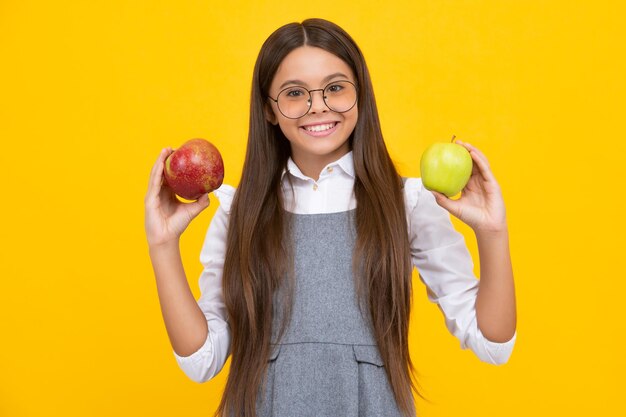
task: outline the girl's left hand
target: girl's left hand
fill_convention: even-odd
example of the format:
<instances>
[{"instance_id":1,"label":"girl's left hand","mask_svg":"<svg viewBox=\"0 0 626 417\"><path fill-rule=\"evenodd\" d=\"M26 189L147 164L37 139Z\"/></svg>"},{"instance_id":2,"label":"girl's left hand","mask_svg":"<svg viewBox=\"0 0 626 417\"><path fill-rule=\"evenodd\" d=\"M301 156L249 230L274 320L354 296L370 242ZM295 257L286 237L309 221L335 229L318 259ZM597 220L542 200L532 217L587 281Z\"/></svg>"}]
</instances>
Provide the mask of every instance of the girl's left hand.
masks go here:
<instances>
[{"instance_id":1,"label":"girl's left hand","mask_svg":"<svg viewBox=\"0 0 626 417\"><path fill-rule=\"evenodd\" d=\"M461 192L461 198L453 200L438 192L432 191L438 204L472 228L476 232L500 232L507 229L505 207L500 188L490 169L487 159L478 149L471 145L457 140L455 143L465 147L469 151L473 161L472 173L466 186Z\"/></svg>"}]
</instances>

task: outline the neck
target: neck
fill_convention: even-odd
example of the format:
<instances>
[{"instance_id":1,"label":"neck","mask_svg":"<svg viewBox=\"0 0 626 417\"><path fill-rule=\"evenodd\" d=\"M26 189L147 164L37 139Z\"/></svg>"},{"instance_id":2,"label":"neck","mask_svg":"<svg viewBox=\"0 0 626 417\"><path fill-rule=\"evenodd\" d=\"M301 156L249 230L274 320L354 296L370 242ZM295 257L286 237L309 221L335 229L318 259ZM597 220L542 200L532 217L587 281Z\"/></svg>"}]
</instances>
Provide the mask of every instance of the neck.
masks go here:
<instances>
[{"instance_id":1,"label":"neck","mask_svg":"<svg viewBox=\"0 0 626 417\"><path fill-rule=\"evenodd\" d=\"M345 148L341 148L331 154L319 155L301 155L297 152L292 152L291 156L294 162L303 174L317 181L319 178L321 171L329 164L338 160L351 150L347 147Z\"/></svg>"}]
</instances>

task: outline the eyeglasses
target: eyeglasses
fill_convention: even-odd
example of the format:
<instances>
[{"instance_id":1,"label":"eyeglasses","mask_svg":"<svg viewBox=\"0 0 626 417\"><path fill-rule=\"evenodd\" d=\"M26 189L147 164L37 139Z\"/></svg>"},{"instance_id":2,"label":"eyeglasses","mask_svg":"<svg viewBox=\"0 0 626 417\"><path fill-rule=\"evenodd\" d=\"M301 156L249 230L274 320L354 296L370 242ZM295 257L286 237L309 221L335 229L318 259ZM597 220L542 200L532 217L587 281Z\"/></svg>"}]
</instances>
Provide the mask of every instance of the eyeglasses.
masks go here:
<instances>
[{"instance_id":1,"label":"eyeglasses","mask_svg":"<svg viewBox=\"0 0 626 417\"><path fill-rule=\"evenodd\" d=\"M345 80L341 80L332 82L322 89L309 90L303 87L297 86L288 87L280 91L276 99L269 96L267 97L277 103L278 109L286 118L293 119L297 119L303 117L310 111L312 104L312 93L316 91L321 91L325 105L332 111L340 113L346 112L353 108L357 100L357 91L356 87L352 82Z\"/></svg>"}]
</instances>

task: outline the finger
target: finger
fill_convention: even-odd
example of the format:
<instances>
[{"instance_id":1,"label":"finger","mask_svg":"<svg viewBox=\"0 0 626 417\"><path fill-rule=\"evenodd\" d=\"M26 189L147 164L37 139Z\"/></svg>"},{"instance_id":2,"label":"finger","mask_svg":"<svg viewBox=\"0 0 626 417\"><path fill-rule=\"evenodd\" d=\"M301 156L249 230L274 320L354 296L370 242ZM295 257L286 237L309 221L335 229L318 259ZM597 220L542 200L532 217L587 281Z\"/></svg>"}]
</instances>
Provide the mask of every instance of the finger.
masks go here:
<instances>
[{"instance_id":1,"label":"finger","mask_svg":"<svg viewBox=\"0 0 626 417\"><path fill-rule=\"evenodd\" d=\"M487 179L484 174L483 174L478 162L474 160L475 156L475 154L472 158L473 162L472 173L471 175L473 176L475 175L479 175L482 180L483 181L487 181ZM472 155L472 153L469 154Z\"/></svg>"},{"instance_id":2,"label":"finger","mask_svg":"<svg viewBox=\"0 0 626 417\"><path fill-rule=\"evenodd\" d=\"M159 155L156 162L153 166L150 177L147 197L150 199L156 198L158 195L161 188L163 168L164 166L164 161L170 153L170 148L164 148Z\"/></svg>"},{"instance_id":3,"label":"finger","mask_svg":"<svg viewBox=\"0 0 626 417\"><path fill-rule=\"evenodd\" d=\"M482 157L486 162L487 160L483 153L476 147L467 142L459 141L461 140L456 140L454 143L462 146L466 148L469 152L473 152L478 156Z\"/></svg>"},{"instance_id":4,"label":"finger","mask_svg":"<svg viewBox=\"0 0 626 417\"><path fill-rule=\"evenodd\" d=\"M471 176L473 176L478 173L480 174L484 181L488 181L485 175L483 175L481 167L477 159L479 156L476 148L469 144L469 143L457 140L453 143L459 144L458 145L462 146L469 152L473 162Z\"/></svg>"},{"instance_id":5,"label":"finger","mask_svg":"<svg viewBox=\"0 0 626 417\"><path fill-rule=\"evenodd\" d=\"M163 167L163 162L166 151L165 147L160 153L158 157L153 166L151 171L149 183L149 188L152 192L156 187L156 189L160 188L160 183Z\"/></svg>"},{"instance_id":6,"label":"finger","mask_svg":"<svg viewBox=\"0 0 626 417\"><path fill-rule=\"evenodd\" d=\"M458 211L458 207L459 203L455 200L450 199L445 195L436 191L430 190L430 191L434 196L437 203L442 207L451 213L456 216Z\"/></svg>"},{"instance_id":7,"label":"finger","mask_svg":"<svg viewBox=\"0 0 626 417\"><path fill-rule=\"evenodd\" d=\"M486 157L479 149L472 145L468 143L463 143L463 144L469 152L479 159L479 160L483 162L482 166L486 166L490 170L490 166L488 161Z\"/></svg>"},{"instance_id":8,"label":"finger","mask_svg":"<svg viewBox=\"0 0 626 417\"><path fill-rule=\"evenodd\" d=\"M473 161L478 168L481 175L485 181L496 181L492 173L487 159L482 152L472 145L468 143L461 142L464 147L469 151Z\"/></svg>"},{"instance_id":9,"label":"finger","mask_svg":"<svg viewBox=\"0 0 626 417\"><path fill-rule=\"evenodd\" d=\"M484 163L489 169L490 167L490 165L487 158L484 154L484 153L474 146L470 144L467 144L471 151L472 152L474 152Z\"/></svg>"},{"instance_id":10,"label":"finger","mask_svg":"<svg viewBox=\"0 0 626 417\"><path fill-rule=\"evenodd\" d=\"M203 194L198 200L193 203L189 203L189 211L192 219L194 218L205 209L210 205L209 195L207 194Z\"/></svg>"}]
</instances>

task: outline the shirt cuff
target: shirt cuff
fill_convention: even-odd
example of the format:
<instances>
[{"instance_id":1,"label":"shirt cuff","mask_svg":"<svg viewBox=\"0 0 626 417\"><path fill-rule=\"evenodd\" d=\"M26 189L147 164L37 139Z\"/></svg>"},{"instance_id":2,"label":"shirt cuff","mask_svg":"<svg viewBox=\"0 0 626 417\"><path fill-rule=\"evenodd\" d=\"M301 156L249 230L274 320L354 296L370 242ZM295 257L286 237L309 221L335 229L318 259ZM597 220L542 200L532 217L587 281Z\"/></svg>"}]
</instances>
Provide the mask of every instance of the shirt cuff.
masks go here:
<instances>
[{"instance_id":1,"label":"shirt cuff","mask_svg":"<svg viewBox=\"0 0 626 417\"><path fill-rule=\"evenodd\" d=\"M489 362L493 364L505 364L509 359L511 355L516 341L517 331L515 331L511 339L505 342L495 342L488 339L483 335L485 350L489 358Z\"/></svg>"},{"instance_id":2,"label":"shirt cuff","mask_svg":"<svg viewBox=\"0 0 626 417\"><path fill-rule=\"evenodd\" d=\"M197 372L202 369L204 364L208 362L207 358L213 356L213 346L210 331L203 345L195 352L188 356L180 356L175 351L171 351L180 367L189 378L197 382L203 382L205 377Z\"/></svg>"}]
</instances>

